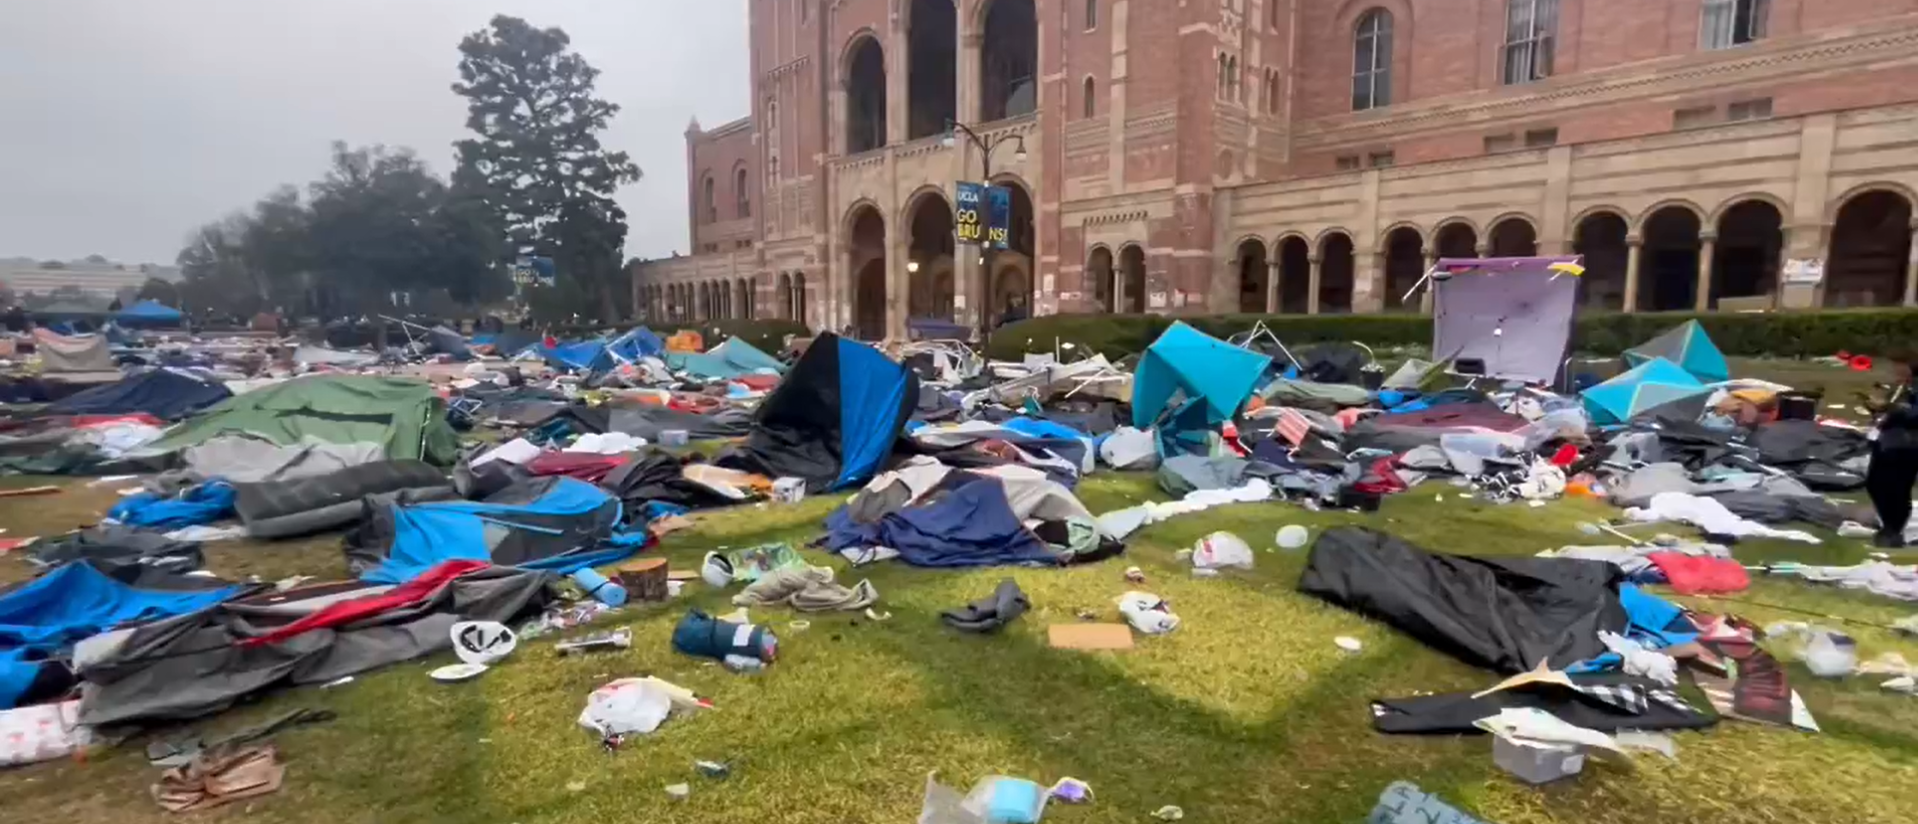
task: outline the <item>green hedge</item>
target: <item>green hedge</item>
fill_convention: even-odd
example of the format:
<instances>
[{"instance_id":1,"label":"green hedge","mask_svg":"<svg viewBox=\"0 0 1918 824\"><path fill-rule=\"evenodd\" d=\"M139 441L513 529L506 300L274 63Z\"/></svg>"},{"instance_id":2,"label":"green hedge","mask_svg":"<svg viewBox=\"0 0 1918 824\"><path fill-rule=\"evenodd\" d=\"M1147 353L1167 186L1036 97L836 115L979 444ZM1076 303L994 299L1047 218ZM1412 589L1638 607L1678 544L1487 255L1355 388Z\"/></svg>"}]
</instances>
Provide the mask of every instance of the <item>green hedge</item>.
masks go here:
<instances>
[{"instance_id":1,"label":"green hedge","mask_svg":"<svg viewBox=\"0 0 1918 824\"><path fill-rule=\"evenodd\" d=\"M1829 355L1839 351L1880 354L1918 345L1918 311L1901 309L1873 309L1745 314L1643 313L1599 313L1579 316L1574 327L1573 350L1586 355L1613 356L1687 320L1699 319L1727 355L1749 357L1804 357ZM1141 351L1175 320L1182 320L1221 339L1246 330L1262 319L1290 346L1333 341L1358 341L1373 347L1430 347L1433 321L1425 315L1395 315L1326 315L1312 316L1236 315L1172 318L1153 315L1053 315L1015 323L994 331L986 351L994 359L1016 359L1024 352L1051 352L1056 340L1088 346L1114 359Z\"/></svg>"}]
</instances>

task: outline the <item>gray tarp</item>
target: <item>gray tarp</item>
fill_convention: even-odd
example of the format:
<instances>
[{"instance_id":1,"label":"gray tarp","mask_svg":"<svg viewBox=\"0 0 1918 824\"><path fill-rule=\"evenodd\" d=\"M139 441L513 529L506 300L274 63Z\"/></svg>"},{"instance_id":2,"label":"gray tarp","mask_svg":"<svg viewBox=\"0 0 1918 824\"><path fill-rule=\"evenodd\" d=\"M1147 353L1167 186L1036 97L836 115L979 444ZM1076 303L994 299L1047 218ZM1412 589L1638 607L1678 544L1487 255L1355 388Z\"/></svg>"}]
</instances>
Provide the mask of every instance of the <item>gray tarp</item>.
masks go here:
<instances>
[{"instance_id":1,"label":"gray tarp","mask_svg":"<svg viewBox=\"0 0 1918 824\"><path fill-rule=\"evenodd\" d=\"M333 629L316 629L272 644L241 646L240 641L265 635L337 602L386 592L389 588L358 583L329 585L275 595L263 595L163 621L95 636L75 647L74 668L84 681L79 723L94 725L195 718L224 710L240 700L275 687L321 683L430 654L450 646L450 627L459 620L507 621L540 604L550 573L496 567L474 571L439 587L424 598Z\"/></svg>"},{"instance_id":2,"label":"gray tarp","mask_svg":"<svg viewBox=\"0 0 1918 824\"><path fill-rule=\"evenodd\" d=\"M1435 340L1432 353L1441 360L1481 360L1486 375L1549 384L1555 379L1569 343L1580 278L1549 269L1553 264L1577 262L1579 257L1440 260L1436 268L1458 272L1435 283Z\"/></svg>"},{"instance_id":3,"label":"gray tarp","mask_svg":"<svg viewBox=\"0 0 1918 824\"><path fill-rule=\"evenodd\" d=\"M202 479L221 478L234 483L249 483L292 480L329 474L350 467L383 460L387 457L385 447L377 443L358 443L344 444L316 443L293 446L281 446L256 438L221 436L183 450L183 462L190 473Z\"/></svg>"},{"instance_id":4,"label":"gray tarp","mask_svg":"<svg viewBox=\"0 0 1918 824\"><path fill-rule=\"evenodd\" d=\"M420 461L403 460L369 463L302 480L236 484L236 510L252 538L280 538L337 528L357 521L363 513L362 496L411 490L415 500L454 496L451 481L444 471Z\"/></svg>"},{"instance_id":5,"label":"gray tarp","mask_svg":"<svg viewBox=\"0 0 1918 824\"><path fill-rule=\"evenodd\" d=\"M660 432L668 430L682 430L687 432L690 440L712 440L743 437L751 432L752 412L740 409L722 409L710 414L691 413L657 406L617 406L609 409L607 430L643 438L650 442L658 443Z\"/></svg>"},{"instance_id":6,"label":"gray tarp","mask_svg":"<svg viewBox=\"0 0 1918 824\"><path fill-rule=\"evenodd\" d=\"M107 339L100 335L59 336L49 333L39 335L36 329L36 351L40 354L43 373L112 372L116 370Z\"/></svg>"}]
</instances>

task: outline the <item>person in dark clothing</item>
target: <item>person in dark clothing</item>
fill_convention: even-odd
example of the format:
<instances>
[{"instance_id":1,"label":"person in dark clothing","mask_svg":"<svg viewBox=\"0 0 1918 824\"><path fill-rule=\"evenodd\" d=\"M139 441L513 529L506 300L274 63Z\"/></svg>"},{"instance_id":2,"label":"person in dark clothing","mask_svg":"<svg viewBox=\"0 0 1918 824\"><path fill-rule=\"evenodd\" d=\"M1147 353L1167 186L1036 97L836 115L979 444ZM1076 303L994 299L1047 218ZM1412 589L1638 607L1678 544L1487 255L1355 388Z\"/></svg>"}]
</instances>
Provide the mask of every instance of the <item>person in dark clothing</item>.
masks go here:
<instances>
[{"instance_id":1,"label":"person in dark clothing","mask_svg":"<svg viewBox=\"0 0 1918 824\"><path fill-rule=\"evenodd\" d=\"M1893 357L1896 380L1879 422L1872 432L1873 442L1866 487L1880 520L1881 527L1873 543L1880 548L1903 548L1905 530L1911 515L1913 486L1918 483L1918 398L1915 393L1913 370L1918 354L1903 352Z\"/></svg>"}]
</instances>

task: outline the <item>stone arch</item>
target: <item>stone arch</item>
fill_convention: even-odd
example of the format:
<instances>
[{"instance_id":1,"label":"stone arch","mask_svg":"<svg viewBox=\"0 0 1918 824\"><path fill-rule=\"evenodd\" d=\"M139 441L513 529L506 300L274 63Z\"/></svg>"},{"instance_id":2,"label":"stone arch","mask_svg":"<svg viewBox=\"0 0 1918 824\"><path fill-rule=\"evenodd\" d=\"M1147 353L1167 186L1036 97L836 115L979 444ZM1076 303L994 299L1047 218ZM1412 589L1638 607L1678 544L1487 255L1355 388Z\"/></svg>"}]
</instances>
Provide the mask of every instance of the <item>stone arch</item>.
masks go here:
<instances>
[{"instance_id":1,"label":"stone arch","mask_svg":"<svg viewBox=\"0 0 1918 824\"><path fill-rule=\"evenodd\" d=\"M1913 238L1918 200L1906 187L1882 184L1853 189L1835 210L1821 303L1829 307L1913 305L1918 302L1914 272L1918 270L1918 259L1914 259Z\"/></svg>"},{"instance_id":2,"label":"stone arch","mask_svg":"<svg viewBox=\"0 0 1918 824\"><path fill-rule=\"evenodd\" d=\"M887 335L889 293L887 271L887 250L888 228L883 211L871 201L863 199L853 205L846 218L845 245L852 275L848 297L851 303L853 332L863 340L881 340ZM796 314L804 309L803 274L795 277L795 288L800 297L795 308Z\"/></svg>"},{"instance_id":3,"label":"stone arch","mask_svg":"<svg viewBox=\"0 0 1918 824\"><path fill-rule=\"evenodd\" d=\"M910 197L898 225L906 227L907 257L905 264L908 278L908 317L953 319L955 306L953 282L955 259L954 215L953 208L944 191L935 187L926 187Z\"/></svg>"},{"instance_id":4,"label":"stone arch","mask_svg":"<svg viewBox=\"0 0 1918 824\"><path fill-rule=\"evenodd\" d=\"M1595 207L1581 212L1573 223L1573 252L1582 257L1585 270L1578 283L1578 304L1582 307L1616 310L1623 309L1629 260L1630 219L1623 210L1606 207Z\"/></svg>"},{"instance_id":5,"label":"stone arch","mask_svg":"<svg viewBox=\"0 0 1918 824\"><path fill-rule=\"evenodd\" d=\"M1715 308L1721 298L1774 298L1777 292L1784 248L1784 221L1787 210L1770 197L1754 197L1727 204L1714 215L1715 242L1708 296L1709 308Z\"/></svg>"},{"instance_id":6,"label":"stone arch","mask_svg":"<svg viewBox=\"0 0 1918 824\"><path fill-rule=\"evenodd\" d=\"M1312 242L1303 234L1295 231L1282 233L1274 243L1279 269L1278 312L1286 314L1304 314L1309 311L1311 299L1310 286L1310 273L1312 253Z\"/></svg>"},{"instance_id":7,"label":"stone arch","mask_svg":"<svg viewBox=\"0 0 1918 824\"><path fill-rule=\"evenodd\" d=\"M1640 310L1653 311L1691 310L1695 307L1703 213L1695 205L1682 201L1669 201L1649 212L1642 218L1638 232L1642 239L1639 292L1634 303Z\"/></svg>"},{"instance_id":8,"label":"stone arch","mask_svg":"<svg viewBox=\"0 0 1918 824\"><path fill-rule=\"evenodd\" d=\"M1530 216L1520 213L1505 213L1490 222L1485 241L1489 257L1529 257L1538 255L1538 223Z\"/></svg>"},{"instance_id":9,"label":"stone arch","mask_svg":"<svg viewBox=\"0 0 1918 824\"><path fill-rule=\"evenodd\" d=\"M1122 245L1119 256L1119 275L1116 281L1118 285L1116 303L1125 312L1131 314L1143 314L1147 309L1147 269L1145 249L1140 243L1130 242Z\"/></svg>"},{"instance_id":10,"label":"stone arch","mask_svg":"<svg viewBox=\"0 0 1918 824\"><path fill-rule=\"evenodd\" d=\"M1410 223L1399 223L1388 229L1383 235L1379 252L1384 258L1384 306L1386 310L1416 310L1420 305L1415 294L1408 303L1407 296L1423 277L1427 267L1425 262L1428 252L1426 241L1417 226Z\"/></svg>"},{"instance_id":11,"label":"stone arch","mask_svg":"<svg viewBox=\"0 0 1918 824\"><path fill-rule=\"evenodd\" d=\"M717 210L716 183L712 169L706 169L701 172L699 221L710 224L717 221Z\"/></svg>"},{"instance_id":12,"label":"stone arch","mask_svg":"<svg viewBox=\"0 0 1918 824\"><path fill-rule=\"evenodd\" d=\"M1320 275L1317 297L1318 311L1322 313L1342 314L1352 312L1355 287L1356 259L1356 248L1351 235L1343 229L1333 229L1321 233L1318 243Z\"/></svg>"},{"instance_id":13,"label":"stone arch","mask_svg":"<svg viewBox=\"0 0 1918 824\"><path fill-rule=\"evenodd\" d=\"M1620 206L1605 204L1587 207L1574 214L1568 225L1574 227L1589 218L1604 213L1609 213L1624 219L1627 225L1628 231L1632 228L1632 219L1630 211Z\"/></svg>"},{"instance_id":14,"label":"stone arch","mask_svg":"<svg viewBox=\"0 0 1918 824\"><path fill-rule=\"evenodd\" d=\"M1454 218L1441 222L1435 227L1432 237L1432 247L1438 258L1476 258L1480 256L1478 249L1481 236L1478 226L1468 219Z\"/></svg>"},{"instance_id":15,"label":"stone arch","mask_svg":"<svg viewBox=\"0 0 1918 824\"><path fill-rule=\"evenodd\" d=\"M750 278L742 277L736 280L736 309L741 319L750 320L754 318L754 286Z\"/></svg>"},{"instance_id":16,"label":"stone arch","mask_svg":"<svg viewBox=\"0 0 1918 824\"><path fill-rule=\"evenodd\" d=\"M1082 278L1082 288L1088 300L1099 311L1109 313L1116 311L1115 298L1117 291L1114 281L1115 258L1111 248L1104 244L1096 244L1088 251L1087 261Z\"/></svg>"},{"instance_id":17,"label":"stone arch","mask_svg":"<svg viewBox=\"0 0 1918 824\"><path fill-rule=\"evenodd\" d=\"M732 183L734 199L733 208L735 219L746 219L751 217L751 179L746 160L742 159L734 164L732 175Z\"/></svg>"},{"instance_id":18,"label":"stone arch","mask_svg":"<svg viewBox=\"0 0 1918 824\"><path fill-rule=\"evenodd\" d=\"M1311 239L1313 248L1321 250L1327 239L1333 235L1343 235L1349 243L1354 235L1351 231L1341 226L1332 226L1321 230Z\"/></svg>"},{"instance_id":19,"label":"stone arch","mask_svg":"<svg viewBox=\"0 0 1918 824\"><path fill-rule=\"evenodd\" d=\"M961 119L956 109L957 23L957 0L908 0L900 4L907 51L907 139L916 139L944 133L949 122Z\"/></svg>"},{"instance_id":20,"label":"stone arch","mask_svg":"<svg viewBox=\"0 0 1918 824\"><path fill-rule=\"evenodd\" d=\"M1094 77L1088 74L1083 77L1081 89L1081 111L1080 115L1082 119L1089 119L1097 116L1097 83Z\"/></svg>"},{"instance_id":21,"label":"stone arch","mask_svg":"<svg viewBox=\"0 0 1918 824\"><path fill-rule=\"evenodd\" d=\"M1689 199L1675 198L1658 201L1640 212L1634 221L1632 227L1633 232L1642 236L1645 232L1645 228L1654 214L1673 208L1679 208L1690 212L1701 226L1707 225L1708 211Z\"/></svg>"},{"instance_id":22,"label":"stone arch","mask_svg":"<svg viewBox=\"0 0 1918 824\"><path fill-rule=\"evenodd\" d=\"M1379 234L1375 253L1383 255L1387 252L1388 244L1388 239L1392 233L1402 229L1408 229L1419 235L1422 242L1425 237L1423 230L1413 221L1396 221L1386 226Z\"/></svg>"},{"instance_id":23,"label":"stone arch","mask_svg":"<svg viewBox=\"0 0 1918 824\"><path fill-rule=\"evenodd\" d=\"M776 284L777 306L778 317L784 319L793 319L792 292L792 278L788 272L780 272L777 276Z\"/></svg>"},{"instance_id":24,"label":"stone arch","mask_svg":"<svg viewBox=\"0 0 1918 824\"><path fill-rule=\"evenodd\" d=\"M998 311L1004 307L1006 299L1015 292L1025 294L1029 313L1036 302L1036 285L1031 275L1036 269L1036 214L1032 188L1025 179L1015 173L1001 173L993 176L990 181L993 185L1007 188L1010 192L1009 248L992 256L992 272L988 274L988 310Z\"/></svg>"},{"instance_id":25,"label":"stone arch","mask_svg":"<svg viewBox=\"0 0 1918 824\"><path fill-rule=\"evenodd\" d=\"M1037 110L1038 80L1038 22L1034 0L986 0L977 8L975 32L981 34L979 120L988 122L1032 113Z\"/></svg>"},{"instance_id":26,"label":"stone arch","mask_svg":"<svg viewBox=\"0 0 1918 824\"><path fill-rule=\"evenodd\" d=\"M1267 301L1270 278L1267 249L1262 239L1255 235L1243 238L1239 241L1234 259L1237 268L1238 298L1237 311L1243 314L1257 314L1269 311Z\"/></svg>"},{"instance_id":27,"label":"stone arch","mask_svg":"<svg viewBox=\"0 0 1918 824\"><path fill-rule=\"evenodd\" d=\"M1918 190L1900 183L1887 181L1880 181L1855 185L1829 201L1825 210L1826 223L1835 225L1841 210L1853 200L1874 192L1885 192L1902 198L1906 203L1918 206Z\"/></svg>"},{"instance_id":28,"label":"stone arch","mask_svg":"<svg viewBox=\"0 0 1918 824\"><path fill-rule=\"evenodd\" d=\"M850 38L841 60L840 84L845 92L845 108L842 126L846 155L857 154L885 146L887 137L886 60L883 47L877 35L871 29L862 29Z\"/></svg>"},{"instance_id":29,"label":"stone arch","mask_svg":"<svg viewBox=\"0 0 1918 824\"><path fill-rule=\"evenodd\" d=\"M1782 217L1791 213L1790 205L1775 195L1765 192L1750 192L1729 198L1720 203L1716 209L1710 212L1705 221L1705 225L1716 226L1720 225L1725 215L1733 209L1748 203L1761 202L1769 205Z\"/></svg>"}]
</instances>

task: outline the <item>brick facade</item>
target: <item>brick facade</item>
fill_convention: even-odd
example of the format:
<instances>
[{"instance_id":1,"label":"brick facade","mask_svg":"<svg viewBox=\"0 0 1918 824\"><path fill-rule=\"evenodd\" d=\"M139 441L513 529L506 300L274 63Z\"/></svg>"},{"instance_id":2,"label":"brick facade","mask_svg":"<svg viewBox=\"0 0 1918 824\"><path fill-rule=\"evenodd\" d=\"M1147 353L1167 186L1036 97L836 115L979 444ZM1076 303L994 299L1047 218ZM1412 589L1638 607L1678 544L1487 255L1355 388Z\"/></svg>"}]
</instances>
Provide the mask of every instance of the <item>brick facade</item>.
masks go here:
<instances>
[{"instance_id":1,"label":"brick facade","mask_svg":"<svg viewBox=\"0 0 1918 824\"><path fill-rule=\"evenodd\" d=\"M1588 256L1587 302L1616 309L1912 304L1918 272L1912 213L1918 178L1918 0L1768 0L1755 26L1749 0L749 0L755 111L737 124L687 132L693 256L638 264L632 275L637 304L653 316L802 315L809 325L895 336L929 306L971 325L992 317L1017 293L1037 312L1414 311L1403 290L1439 254L1580 253ZM954 180L978 180L986 157L963 133L948 146L928 127L947 115L993 146L993 182L1017 188L1032 225L990 260L928 240L924 209L950 209ZM1389 14L1389 104L1354 112L1355 26L1371 13ZM1509 2L1551 11L1550 61L1510 61L1540 78L1506 84ZM982 124L979 113L1019 98L1033 111ZM1029 76L1006 85L1004 66L1027 67L1018 43L1037 38ZM746 168L751 219L737 218L734 184ZM880 148L848 154L857 129L884 137ZM717 220L703 204L705 175L713 175ZM857 119L884 95L883 123Z\"/></svg>"}]
</instances>

